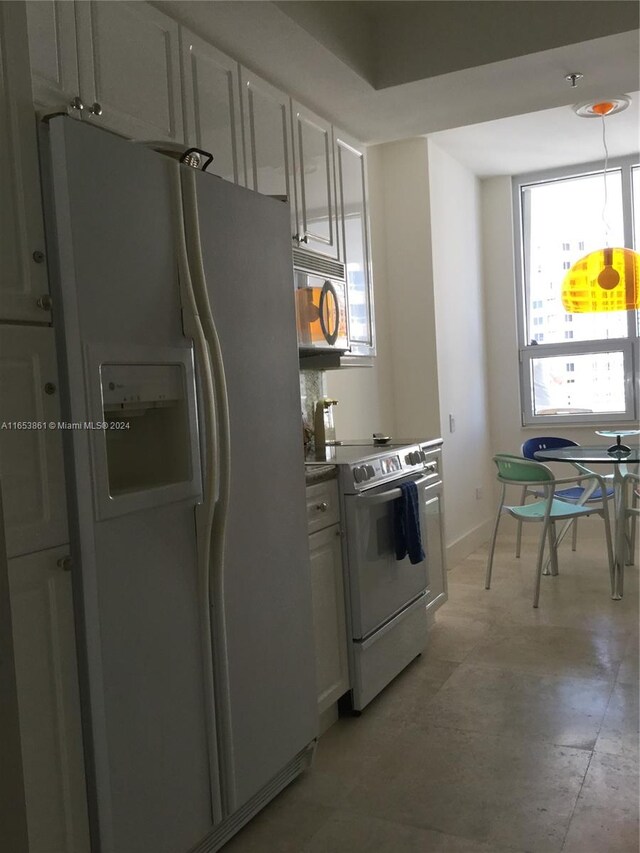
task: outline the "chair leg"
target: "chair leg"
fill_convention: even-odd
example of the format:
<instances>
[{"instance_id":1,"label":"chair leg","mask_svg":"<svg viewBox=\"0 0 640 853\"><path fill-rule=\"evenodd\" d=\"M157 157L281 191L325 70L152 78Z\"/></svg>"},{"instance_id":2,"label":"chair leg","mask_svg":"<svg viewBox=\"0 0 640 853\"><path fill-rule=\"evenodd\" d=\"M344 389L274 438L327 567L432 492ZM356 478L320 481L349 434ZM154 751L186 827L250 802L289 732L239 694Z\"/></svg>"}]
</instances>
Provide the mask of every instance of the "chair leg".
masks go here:
<instances>
[{"instance_id":1,"label":"chair leg","mask_svg":"<svg viewBox=\"0 0 640 853\"><path fill-rule=\"evenodd\" d=\"M538 608L542 572L545 546L545 540L547 539L548 521L547 519L544 523L542 532L540 537L534 589L534 594L533 607Z\"/></svg>"},{"instance_id":2,"label":"chair leg","mask_svg":"<svg viewBox=\"0 0 640 853\"><path fill-rule=\"evenodd\" d=\"M559 574L557 552L557 539L555 522L551 521L549 525L548 531L551 573L552 576L556 576Z\"/></svg>"},{"instance_id":3,"label":"chair leg","mask_svg":"<svg viewBox=\"0 0 640 853\"><path fill-rule=\"evenodd\" d=\"M577 548L577 541L578 525L578 521L576 518L573 523L572 542L572 551L576 552Z\"/></svg>"},{"instance_id":4,"label":"chair leg","mask_svg":"<svg viewBox=\"0 0 640 853\"><path fill-rule=\"evenodd\" d=\"M516 547L515 555L518 559L521 554L522 523L522 521L518 518L517 524ZM525 485L522 490L521 498L520 503L523 504L526 502L527 492L527 488Z\"/></svg>"},{"instance_id":5,"label":"chair leg","mask_svg":"<svg viewBox=\"0 0 640 853\"><path fill-rule=\"evenodd\" d=\"M503 507L506 488L503 483L500 500L498 506L490 547L486 572L485 585L485 589L489 590L491 580L493 560L498 529Z\"/></svg>"}]
</instances>

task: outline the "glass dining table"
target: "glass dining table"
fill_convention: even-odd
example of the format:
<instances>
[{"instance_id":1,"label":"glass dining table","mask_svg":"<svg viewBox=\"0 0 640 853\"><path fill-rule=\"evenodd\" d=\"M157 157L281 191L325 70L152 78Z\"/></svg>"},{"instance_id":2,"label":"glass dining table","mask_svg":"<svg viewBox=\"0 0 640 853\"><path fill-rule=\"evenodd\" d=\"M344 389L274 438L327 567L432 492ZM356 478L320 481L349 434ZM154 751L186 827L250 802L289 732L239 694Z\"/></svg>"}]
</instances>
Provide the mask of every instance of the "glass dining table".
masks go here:
<instances>
[{"instance_id":1,"label":"glass dining table","mask_svg":"<svg viewBox=\"0 0 640 853\"><path fill-rule=\"evenodd\" d=\"M573 446L537 451L534 458L541 462L573 462L588 467L595 465L613 465L614 511L614 578L611 598L619 601L623 594L624 569L627 554L626 519L626 498L624 486L624 478L629 466L640 463L640 443L634 442L623 446L624 450L620 449L616 450L614 446ZM637 435L635 431L627 435Z\"/></svg>"}]
</instances>

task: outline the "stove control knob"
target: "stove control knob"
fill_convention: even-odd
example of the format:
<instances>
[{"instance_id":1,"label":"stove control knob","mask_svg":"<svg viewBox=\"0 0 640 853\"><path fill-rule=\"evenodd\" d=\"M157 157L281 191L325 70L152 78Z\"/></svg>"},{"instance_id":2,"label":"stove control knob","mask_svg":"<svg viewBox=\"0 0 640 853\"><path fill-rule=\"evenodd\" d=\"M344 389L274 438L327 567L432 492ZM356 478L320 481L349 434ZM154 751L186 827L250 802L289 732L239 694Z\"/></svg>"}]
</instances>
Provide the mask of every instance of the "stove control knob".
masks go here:
<instances>
[{"instance_id":1,"label":"stove control knob","mask_svg":"<svg viewBox=\"0 0 640 853\"><path fill-rule=\"evenodd\" d=\"M426 462L427 458L426 453L423 451L419 451L420 459L423 463Z\"/></svg>"},{"instance_id":2,"label":"stove control knob","mask_svg":"<svg viewBox=\"0 0 640 853\"><path fill-rule=\"evenodd\" d=\"M367 476L367 480L368 479L375 476L375 470L373 466L371 465L366 465L365 468Z\"/></svg>"},{"instance_id":3,"label":"stove control knob","mask_svg":"<svg viewBox=\"0 0 640 853\"><path fill-rule=\"evenodd\" d=\"M405 456L404 460L406 464L410 464L411 462L411 453L410 453Z\"/></svg>"},{"instance_id":4,"label":"stove control knob","mask_svg":"<svg viewBox=\"0 0 640 853\"><path fill-rule=\"evenodd\" d=\"M362 469L359 465L358 467L353 468L353 474L354 480L357 484L358 483L362 482L363 478L363 473Z\"/></svg>"},{"instance_id":5,"label":"stove control knob","mask_svg":"<svg viewBox=\"0 0 640 853\"><path fill-rule=\"evenodd\" d=\"M408 455L408 460L409 464L414 465L416 462L415 456L415 452L411 450Z\"/></svg>"}]
</instances>

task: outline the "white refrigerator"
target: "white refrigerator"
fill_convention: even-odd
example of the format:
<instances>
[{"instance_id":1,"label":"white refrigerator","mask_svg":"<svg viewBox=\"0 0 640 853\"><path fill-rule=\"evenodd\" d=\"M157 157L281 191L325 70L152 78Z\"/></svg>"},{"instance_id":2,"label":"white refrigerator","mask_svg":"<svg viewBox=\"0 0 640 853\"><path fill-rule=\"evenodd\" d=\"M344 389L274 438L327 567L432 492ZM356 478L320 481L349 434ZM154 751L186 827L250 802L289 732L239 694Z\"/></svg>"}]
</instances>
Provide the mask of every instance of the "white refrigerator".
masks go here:
<instances>
[{"instance_id":1,"label":"white refrigerator","mask_svg":"<svg viewBox=\"0 0 640 853\"><path fill-rule=\"evenodd\" d=\"M47 234L61 366L63 418L72 536L73 577L92 846L92 853L203 853L216 850L310 763L316 732L315 680L293 279L288 206L62 115L42 126L41 149L46 182Z\"/></svg>"}]
</instances>

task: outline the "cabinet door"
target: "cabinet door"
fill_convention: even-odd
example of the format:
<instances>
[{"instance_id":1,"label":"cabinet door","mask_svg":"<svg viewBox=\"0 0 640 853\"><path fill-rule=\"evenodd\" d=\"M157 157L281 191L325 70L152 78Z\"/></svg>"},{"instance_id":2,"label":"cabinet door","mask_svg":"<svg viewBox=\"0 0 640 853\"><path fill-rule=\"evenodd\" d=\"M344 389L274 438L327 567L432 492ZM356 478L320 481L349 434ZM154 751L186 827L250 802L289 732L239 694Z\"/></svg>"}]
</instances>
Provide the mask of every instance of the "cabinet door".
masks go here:
<instances>
[{"instance_id":1,"label":"cabinet door","mask_svg":"<svg viewBox=\"0 0 640 853\"><path fill-rule=\"evenodd\" d=\"M448 600L448 590L444 544L443 526L444 522L442 488L441 484L425 490L423 506L423 515L424 523L429 592L427 602L427 610L434 612Z\"/></svg>"},{"instance_id":2,"label":"cabinet door","mask_svg":"<svg viewBox=\"0 0 640 853\"><path fill-rule=\"evenodd\" d=\"M35 0L25 4L27 14L29 47L33 93L33 100L39 108L55 110L65 110L73 98L79 95L76 38L75 4L66 0Z\"/></svg>"},{"instance_id":3,"label":"cabinet door","mask_svg":"<svg viewBox=\"0 0 640 853\"><path fill-rule=\"evenodd\" d=\"M0 3L0 199L0 319L33 322L48 322L51 318L45 301L40 303L44 308L38 307L38 300L49 293L44 252L44 238L35 129L29 74L25 4Z\"/></svg>"},{"instance_id":4,"label":"cabinet door","mask_svg":"<svg viewBox=\"0 0 640 853\"><path fill-rule=\"evenodd\" d=\"M60 420L59 397L53 328L47 327L25 327L3 326L0 336L0 387L2 391L2 406L0 414L0 478L3 487L6 542L9 557L36 551L65 542L68 538L62 450L61 430L48 428Z\"/></svg>"},{"instance_id":5,"label":"cabinet door","mask_svg":"<svg viewBox=\"0 0 640 853\"><path fill-rule=\"evenodd\" d=\"M183 142L183 128L181 104L178 24L145 2L90 2L86 0L76 4L80 93L87 114L93 102L100 104L102 115L92 117L96 122L129 138L135 139Z\"/></svg>"},{"instance_id":6,"label":"cabinet door","mask_svg":"<svg viewBox=\"0 0 640 853\"><path fill-rule=\"evenodd\" d=\"M312 598L316 657L316 668L319 715L349 689L344 593L340 530L338 524L310 535L309 540L311 567Z\"/></svg>"},{"instance_id":7,"label":"cabinet door","mask_svg":"<svg viewBox=\"0 0 640 853\"><path fill-rule=\"evenodd\" d=\"M299 187L298 208L298 230L300 243L307 248L327 255L335 259L339 259L339 243L337 229L332 129L330 124L307 110L299 104L293 103L294 146L297 182Z\"/></svg>"},{"instance_id":8,"label":"cabinet door","mask_svg":"<svg viewBox=\"0 0 640 853\"><path fill-rule=\"evenodd\" d=\"M9 569L15 662L30 853L87 853L89 844L72 600L71 575L57 564L69 554L66 546L9 560Z\"/></svg>"},{"instance_id":9,"label":"cabinet door","mask_svg":"<svg viewBox=\"0 0 640 853\"><path fill-rule=\"evenodd\" d=\"M186 30L181 29L181 54L185 134L185 141L187 145L201 148L210 152L214 158L207 171L235 183L245 183L245 172L241 141L241 117L239 91L238 63Z\"/></svg>"},{"instance_id":10,"label":"cabinet door","mask_svg":"<svg viewBox=\"0 0 640 853\"><path fill-rule=\"evenodd\" d=\"M294 182L291 125L291 110L289 97L241 67L241 92L243 112L243 129L245 141L247 166L247 187L263 194L287 197L291 207L292 227L295 231L295 186Z\"/></svg>"},{"instance_id":11,"label":"cabinet door","mask_svg":"<svg viewBox=\"0 0 640 853\"><path fill-rule=\"evenodd\" d=\"M356 355L375 355L375 334L367 199L366 160L365 149L335 130L335 145L338 192L344 259L346 266L349 326L349 340L352 353Z\"/></svg>"}]
</instances>

